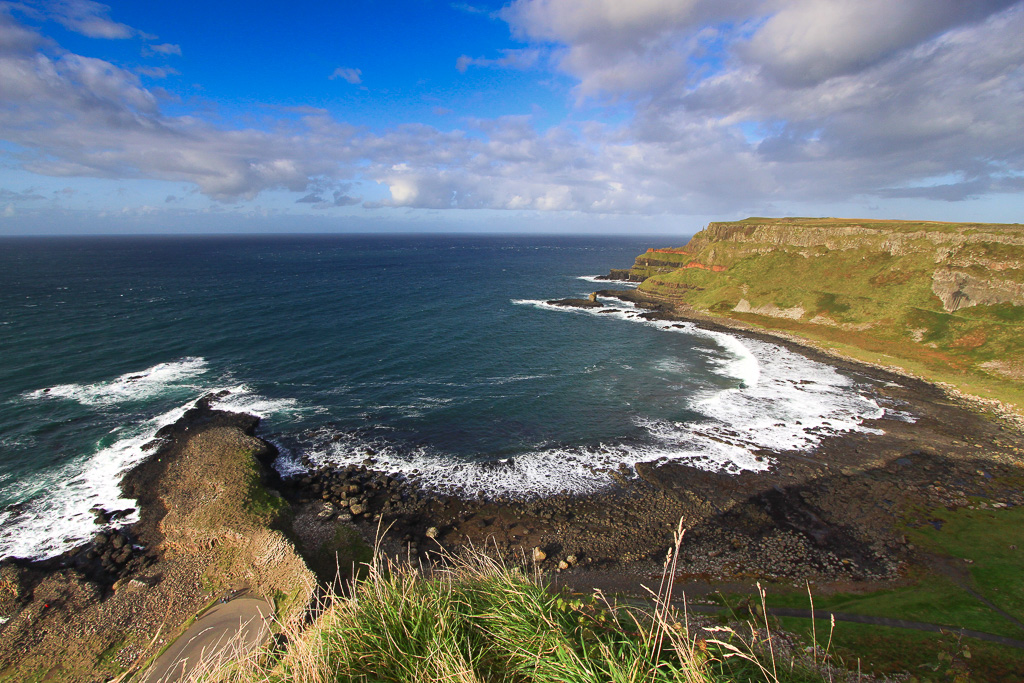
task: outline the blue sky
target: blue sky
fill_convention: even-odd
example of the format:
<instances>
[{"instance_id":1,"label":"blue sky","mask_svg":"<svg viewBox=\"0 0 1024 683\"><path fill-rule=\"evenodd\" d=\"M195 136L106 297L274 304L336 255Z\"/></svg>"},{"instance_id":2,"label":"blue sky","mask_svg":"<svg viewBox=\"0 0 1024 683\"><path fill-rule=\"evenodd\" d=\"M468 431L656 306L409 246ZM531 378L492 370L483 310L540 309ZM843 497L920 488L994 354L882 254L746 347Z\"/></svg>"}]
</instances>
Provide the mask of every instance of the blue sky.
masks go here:
<instances>
[{"instance_id":1,"label":"blue sky","mask_svg":"<svg viewBox=\"0 0 1024 683\"><path fill-rule=\"evenodd\" d=\"M1024 3L1005 0L648 0L516 0L510 3L389 2L188 2L164 3L24 0L0 3L0 234L101 232L476 231L690 233L708 221L756 215L817 215L1020 222L1024 201Z\"/></svg>"}]
</instances>

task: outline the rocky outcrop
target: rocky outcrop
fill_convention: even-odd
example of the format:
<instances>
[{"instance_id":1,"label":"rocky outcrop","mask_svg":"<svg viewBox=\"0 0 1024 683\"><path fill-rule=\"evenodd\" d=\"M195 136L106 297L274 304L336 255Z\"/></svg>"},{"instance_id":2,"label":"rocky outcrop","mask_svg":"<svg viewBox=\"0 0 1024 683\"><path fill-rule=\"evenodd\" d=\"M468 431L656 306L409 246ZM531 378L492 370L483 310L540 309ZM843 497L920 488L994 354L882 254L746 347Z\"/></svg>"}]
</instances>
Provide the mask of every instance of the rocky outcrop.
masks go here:
<instances>
[{"instance_id":1,"label":"rocky outcrop","mask_svg":"<svg viewBox=\"0 0 1024 683\"><path fill-rule=\"evenodd\" d=\"M879 221L827 218L817 219L753 219L732 223L711 223L687 244L686 251L694 255L717 243L726 242L749 245L753 251L765 253L777 247L835 250L861 249L868 245L873 249L897 256L919 251L923 248L932 250L939 260L944 260L956 250L970 244L985 243L1024 247L1024 230L1018 225L944 223L940 222Z\"/></svg>"},{"instance_id":2,"label":"rocky outcrop","mask_svg":"<svg viewBox=\"0 0 1024 683\"><path fill-rule=\"evenodd\" d=\"M764 316L797 320L804 316L805 310L800 306L785 309L772 305L767 305L756 307L752 307L746 299L741 299L733 309L734 312L743 313L751 313Z\"/></svg>"},{"instance_id":3,"label":"rocky outcrop","mask_svg":"<svg viewBox=\"0 0 1024 683\"><path fill-rule=\"evenodd\" d=\"M604 305L596 300L596 296L585 299L570 298L546 301L547 305L569 308L603 308Z\"/></svg>"},{"instance_id":4,"label":"rocky outcrop","mask_svg":"<svg viewBox=\"0 0 1024 683\"><path fill-rule=\"evenodd\" d=\"M726 268L720 265L714 265L710 266L700 263L696 261L692 261L683 266L684 269L696 268L698 269L707 270L713 272L723 272Z\"/></svg>"},{"instance_id":5,"label":"rocky outcrop","mask_svg":"<svg viewBox=\"0 0 1024 683\"><path fill-rule=\"evenodd\" d=\"M967 307L979 305L993 305L1007 303L1016 306L1024 306L1024 283L1014 282L996 277L994 272L987 277L978 276L967 272L946 267L937 269L932 275L932 290L942 302L944 310L951 312Z\"/></svg>"},{"instance_id":6,"label":"rocky outcrop","mask_svg":"<svg viewBox=\"0 0 1024 683\"><path fill-rule=\"evenodd\" d=\"M828 218L753 218L742 221L711 223L682 248L652 249L636 257L628 279L641 282L638 292L696 313L727 317L808 337L868 358L911 368L937 380L956 383L973 374L988 380L1010 381L1024 361L1024 225L861 220ZM1006 384L1006 389L985 389L991 399L1021 401L1017 389Z\"/></svg>"},{"instance_id":7,"label":"rocky outcrop","mask_svg":"<svg viewBox=\"0 0 1024 683\"><path fill-rule=\"evenodd\" d=\"M207 400L202 400L179 421L159 432L159 447L121 483L127 494L138 499L141 521L131 526L99 532L92 543L52 562L0 567L0 606L9 621L0 628L0 668L13 680L106 681L160 649L182 626L217 595L244 591L275 600L282 609L281 620L301 615L316 582L290 541L275 527L284 520L287 505L263 484L269 474L262 469L260 458L275 455L274 447L252 435L259 418L211 409Z\"/></svg>"}]
</instances>

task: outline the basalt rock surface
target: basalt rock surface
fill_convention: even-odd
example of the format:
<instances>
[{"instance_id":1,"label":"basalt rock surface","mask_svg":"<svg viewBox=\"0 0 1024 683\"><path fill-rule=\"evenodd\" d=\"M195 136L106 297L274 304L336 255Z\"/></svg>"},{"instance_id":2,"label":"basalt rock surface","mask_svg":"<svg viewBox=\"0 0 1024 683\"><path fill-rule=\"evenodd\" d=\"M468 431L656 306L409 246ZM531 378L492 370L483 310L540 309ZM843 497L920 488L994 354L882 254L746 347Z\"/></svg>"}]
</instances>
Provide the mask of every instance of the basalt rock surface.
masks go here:
<instances>
[{"instance_id":1,"label":"basalt rock surface","mask_svg":"<svg viewBox=\"0 0 1024 683\"><path fill-rule=\"evenodd\" d=\"M124 477L124 491L138 500L141 520L131 526L117 523L121 515L98 511L98 531L91 541L63 556L42 562L9 561L0 565L0 612L9 619L0 628L0 672L14 680L107 681L156 651L190 618L220 593L245 591L270 597L279 592L289 606L303 606L315 582L289 541L271 526L278 523L283 506L261 484L259 458L273 458L274 447L252 436L259 420L251 416L213 410L205 398L174 424L160 431L151 456Z\"/></svg>"}]
</instances>

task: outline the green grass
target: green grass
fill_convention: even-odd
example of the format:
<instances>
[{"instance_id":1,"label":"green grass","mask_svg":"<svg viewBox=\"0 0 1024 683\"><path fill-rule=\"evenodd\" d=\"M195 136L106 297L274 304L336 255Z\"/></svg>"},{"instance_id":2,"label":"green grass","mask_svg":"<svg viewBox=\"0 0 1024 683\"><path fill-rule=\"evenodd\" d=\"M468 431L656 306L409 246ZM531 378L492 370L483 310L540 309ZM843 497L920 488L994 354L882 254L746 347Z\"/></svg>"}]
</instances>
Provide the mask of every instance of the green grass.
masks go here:
<instances>
[{"instance_id":1,"label":"green grass","mask_svg":"<svg viewBox=\"0 0 1024 683\"><path fill-rule=\"evenodd\" d=\"M650 254L639 255L635 274L647 276L639 290L691 305L695 309L807 338L861 360L899 366L932 381L947 382L970 394L1024 406L1024 333L1024 304L975 305L949 313L932 290L932 273L948 264L977 278L1020 282L1024 275L1015 265L1024 259L1024 246L996 241L1007 237L1024 239L1024 227L1017 225L957 224L918 222L859 221L844 219L757 219L728 223L712 223L689 242L693 260L726 268L721 272L692 269L648 269L643 264ZM972 233L997 235L1001 237L947 248L937 263L938 246L925 233ZM755 310L804 309L799 320L780 318L760 313L739 313L732 310L742 298ZM853 226L865 229L851 235L842 231ZM891 249L895 234L901 240L899 249ZM997 271L980 264L993 264Z\"/></svg>"},{"instance_id":2,"label":"green grass","mask_svg":"<svg viewBox=\"0 0 1024 683\"><path fill-rule=\"evenodd\" d=\"M907 671L920 681L951 681L966 672L971 682L1024 680L1024 652L992 643L966 638L962 639L950 634L940 634L852 623L836 622L831 634L834 652L850 667L856 667L858 661L863 672L890 675ZM782 628L807 638L811 637L811 619L787 618L779 619ZM816 619L814 631L819 639L827 641L832 626L827 619Z\"/></svg>"},{"instance_id":3,"label":"green grass","mask_svg":"<svg viewBox=\"0 0 1024 683\"><path fill-rule=\"evenodd\" d=\"M952 511L941 508L932 512L931 517L942 522L940 530L927 524L911 531L910 538L918 545L959 560L970 560L967 565L974 589L985 598L998 606L1019 621L1024 622L1024 508L994 509L960 509Z\"/></svg>"},{"instance_id":4,"label":"green grass","mask_svg":"<svg viewBox=\"0 0 1024 683\"><path fill-rule=\"evenodd\" d=\"M262 651L215 672L206 672L203 680L253 683L257 681L443 681L535 683L610 681L614 683L676 681L699 683L758 681L805 683L833 680L802 647L777 636L769 642L766 624L725 626L699 637L659 603L644 611L613 606L596 597L583 598L549 591L535 574L478 556L453 559L447 569L426 574L406 563L393 564L377 558L345 597L329 598L319 618L304 631L292 626L284 651Z\"/></svg>"},{"instance_id":5,"label":"green grass","mask_svg":"<svg viewBox=\"0 0 1024 683\"><path fill-rule=\"evenodd\" d=\"M848 593L815 596L814 609L900 619L973 630L1024 640L1024 632L945 577L930 575L918 577L913 585L864 594ZM809 609L808 594L793 593L769 596L767 603L771 606Z\"/></svg>"},{"instance_id":6,"label":"green grass","mask_svg":"<svg viewBox=\"0 0 1024 683\"><path fill-rule=\"evenodd\" d=\"M906 529L909 540L923 550L965 568L966 586L1020 621L1024 615L1024 552L1010 547L1024 548L1024 508L976 510L940 508L918 512L917 516L930 522ZM972 670L977 681L1024 680L1024 651L965 637L957 644L954 637L868 625L837 622L834 640L848 663L860 658L867 669L888 674L905 668L923 680L943 680L960 656L960 663ZM896 618L969 629L1024 640L1023 630L935 567L931 560L909 577L909 585L872 593L814 594L814 608L818 614L831 611ZM770 593L767 599L769 606L811 608L806 592ZM810 619L783 618L783 627L806 634L810 632ZM828 621L819 618L816 625L819 636L829 630ZM956 649L964 648L974 656L966 661Z\"/></svg>"},{"instance_id":7,"label":"green grass","mask_svg":"<svg viewBox=\"0 0 1024 683\"><path fill-rule=\"evenodd\" d=\"M262 523L268 526L274 526L289 509L288 503L279 495L272 494L262 482L261 475L261 470L255 451L241 455L246 480L246 489L242 504L244 511L257 518L257 523Z\"/></svg>"},{"instance_id":8,"label":"green grass","mask_svg":"<svg viewBox=\"0 0 1024 683\"><path fill-rule=\"evenodd\" d=\"M950 510L939 508L921 513L923 518L940 523L941 529L929 523L906 529L908 540L920 548L964 568L968 587L1019 621L1024 622L1024 508ZM927 564L914 572L907 586L864 594L817 595L814 599L816 608L862 614L906 619L941 625L948 625L1024 639L1024 630L977 599L946 574ZM769 598L769 605L808 608L807 593L798 592L790 594L776 594Z\"/></svg>"},{"instance_id":9,"label":"green grass","mask_svg":"<svg viewBox=\"0 0 1024 683\"><path fill-rule=\"evenodd\" d=\"M98 657L96 662L97 668L103 670L109 675L121 675L125 670L116 660L117 655L125 645L126 638L122 636L111 643Z\"/></svg>"}]
</instances>

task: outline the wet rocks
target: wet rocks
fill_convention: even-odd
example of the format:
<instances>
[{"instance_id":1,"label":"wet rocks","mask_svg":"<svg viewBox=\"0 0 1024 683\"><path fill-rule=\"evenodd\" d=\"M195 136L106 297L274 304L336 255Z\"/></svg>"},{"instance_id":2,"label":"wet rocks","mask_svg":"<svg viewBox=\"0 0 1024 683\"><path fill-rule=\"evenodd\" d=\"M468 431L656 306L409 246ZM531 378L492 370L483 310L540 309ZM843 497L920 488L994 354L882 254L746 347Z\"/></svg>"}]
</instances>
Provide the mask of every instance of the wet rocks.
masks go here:
<instances>
[{"instance_id":1,"label":"wet rocks","mask_svg":"<svg viewBox=\"0 0 1024 683\"><path fill-rule=\"evenodd\" d=\"M95 535L91 546L80 552L75 557L73 563L107 585L113 584L116 580L127 575L134 569L149 562L142 546L135 545L126 530L116 530L109 532L102 532Z\"/></svg>"},{"instance_id":2,"label":"wet rocks","mask_svg":"<svg viewBox=\"0 0 1024 683\"><path fill-rule=\"evenodd\" d=\"M286 498L300 505L316 500L332 506L335 511L341 511L340 516L348 515L350 519L378 519L380 515L392 513L406 501L416 502L419 494L406 480L397 478L388 473L376 470L366 464L337 467L324 466L312 468L312 463L307 459L304 463L311 467L310 472L282 481L282 489ZM373 463L371 457L363 461Z\"/></svg>"},{"instance_id":3,"label":"wet rocks","mask_svg":"<svg viewBox=\"0 0 1024 683\"><path fill-rule=\"evenodd\" d=\"M592 297L587 299L569 298L554 300L550 300L546 302L549 305L570 308L604 308L603 304L597 301L595 292Z\"/></svg>"}]
</instances>

